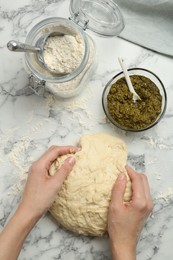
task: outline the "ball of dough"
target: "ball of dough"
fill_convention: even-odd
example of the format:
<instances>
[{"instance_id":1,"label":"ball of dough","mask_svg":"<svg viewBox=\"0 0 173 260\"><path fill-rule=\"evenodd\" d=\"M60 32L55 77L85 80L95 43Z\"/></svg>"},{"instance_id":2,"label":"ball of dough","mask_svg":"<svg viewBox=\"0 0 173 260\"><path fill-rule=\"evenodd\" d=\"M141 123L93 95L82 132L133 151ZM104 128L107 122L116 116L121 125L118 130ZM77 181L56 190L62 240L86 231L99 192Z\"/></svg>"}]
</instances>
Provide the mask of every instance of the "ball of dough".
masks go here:
<instances>
[{"instance_id":1,"label":"ball of dough","mask_svg":"<svg viewBox=\"0 0 173 260\"><path fill-rule=\"evenodd\" d=\"M50 212L57 221L63 226L69 230L79 234L94 236L102 236L107 233L107 221L108 209L111 197L112 188L116 179L120 172L126 172L125 167L127 159L127 150L123 141L110 135L101 133L103 134L90 134L82 136L79 143L82 149L74 155L76 159L76 163L68 177L63 184L59 193L50 209ZM50 175L54 175L55 173L62 163L69 155L66 155L56 160L50 167ZM129 201L131 196L131 185L128 175L127 177L127 184L124 199L125 201Z\"/></svg>"}]
</instances>

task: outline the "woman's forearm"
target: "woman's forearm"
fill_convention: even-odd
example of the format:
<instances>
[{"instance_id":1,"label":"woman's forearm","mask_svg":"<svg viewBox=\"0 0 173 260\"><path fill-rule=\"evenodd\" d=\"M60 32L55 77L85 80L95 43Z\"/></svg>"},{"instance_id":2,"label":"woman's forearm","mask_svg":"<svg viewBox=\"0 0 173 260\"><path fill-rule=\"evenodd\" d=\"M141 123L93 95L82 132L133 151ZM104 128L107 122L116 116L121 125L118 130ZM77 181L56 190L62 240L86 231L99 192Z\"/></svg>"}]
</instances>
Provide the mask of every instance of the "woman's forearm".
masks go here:
<instances>
[{"instance_id":1,"label":"woman's forearm","mask_svg":"<svg viewBox=\"0 0 173 260\"><path fill-rule=\"evenodd\" d=\"M31 214L24 209L20 206L19 206L15 213L0 235L0 259L7 260L12 260L17 259L18 256L22 247L24 241L27 236L31 230L38 220L39 218Z\"/></svg>"},{"instance_id":2,"label":"woman's forearm","mask_svg":"<svg viewBox=\"0 0 173 260\"><path fill-rule=\"evenodd\" d=\"M111 247L112 251L112 260L136 260L136 251L135 247L133 248L131 247L129 248L126 246L125 245L119 246L112 245Z\"/></svg>"}]
</instances>

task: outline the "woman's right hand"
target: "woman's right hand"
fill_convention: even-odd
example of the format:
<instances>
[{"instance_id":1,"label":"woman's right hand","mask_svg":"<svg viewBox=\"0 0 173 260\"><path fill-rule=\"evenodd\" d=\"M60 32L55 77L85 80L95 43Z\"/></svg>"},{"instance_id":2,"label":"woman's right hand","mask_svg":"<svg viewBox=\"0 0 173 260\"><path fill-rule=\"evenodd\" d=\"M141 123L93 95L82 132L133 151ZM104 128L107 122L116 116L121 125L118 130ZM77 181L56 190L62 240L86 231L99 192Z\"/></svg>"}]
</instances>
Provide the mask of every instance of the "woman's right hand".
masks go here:
<instances>
[{"instance_id":1,"label":"woman's right hand","mask_svg":"<svg viewBox=\"0 0 173 260\"><path fill-rule=\"evenodd\" d=\"M148 181L146 175L137 173L132 169L130 167L126 167L127 171L132 183L132 197L130 202L125 202L123 201L126 185L126 176L124 173L120 174L115 183L113 188L111 201L109 209L108 220L108 230L112 249L113 259L120 260L132 260L136 259L136 247L140 233L143 227L145 222L153 208L153 203L151 198L149 186Z\"/></svg>"}]
</instances>

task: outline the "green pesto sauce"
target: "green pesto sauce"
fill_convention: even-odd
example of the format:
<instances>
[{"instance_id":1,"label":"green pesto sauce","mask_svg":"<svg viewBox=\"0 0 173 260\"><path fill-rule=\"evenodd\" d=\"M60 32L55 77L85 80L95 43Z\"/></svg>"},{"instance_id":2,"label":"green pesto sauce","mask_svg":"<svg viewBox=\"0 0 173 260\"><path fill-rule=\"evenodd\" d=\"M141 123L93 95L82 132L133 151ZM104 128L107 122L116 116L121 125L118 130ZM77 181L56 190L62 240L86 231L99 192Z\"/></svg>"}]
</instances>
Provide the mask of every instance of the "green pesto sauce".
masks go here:
<instances>
[{"instance_id":1,"label":"green pesto sauce","mask_svg":"<svg viewBox=\"0 0 173 260\"><path fill-rule=\"evenodd\" d=\"M139 130L148 126L155 122L157 118L161 112L162 102L162 97L158 88L150 79L144 76L132 75L130 77L134 88L138 95L140 96L141 100L133 101L133 95L129 90L126 81L124 77L120 79L115 83L111 87L109 93L107 97L107 104L108 110L111 116L120 126L125 127L130 129Z\"/></svg>"}]
</instances>

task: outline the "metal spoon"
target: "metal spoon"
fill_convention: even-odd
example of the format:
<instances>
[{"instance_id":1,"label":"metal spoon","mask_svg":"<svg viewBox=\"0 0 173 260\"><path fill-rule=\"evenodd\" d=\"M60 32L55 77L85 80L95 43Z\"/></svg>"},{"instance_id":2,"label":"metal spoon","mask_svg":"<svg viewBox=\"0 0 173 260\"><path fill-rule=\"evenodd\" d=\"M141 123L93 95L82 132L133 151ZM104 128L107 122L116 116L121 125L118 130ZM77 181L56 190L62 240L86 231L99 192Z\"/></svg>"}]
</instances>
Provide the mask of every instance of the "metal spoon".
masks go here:
<instances>
[{"instance_id":1,"label":"metal spoon","mask_svg":"<svg viewBox=\"0 0 173 260\"><path fill-rule=\"evenodd\" d=\"M51 70L51 68L47 66L45 62L43 53L44 49L44 46L48 38L49 37L60 36L64 36L65 34L58 32L50 32L52 33L48 33L39 38L36 44L36 46L34 46L23 43L13 40L12 40L7 43L7 47L10 51L17 52L29 52L36 53L37 55L38 60L43 67L48 70L52 73L57 74L63 74L53 70ZM66 74L65 72L63 75Z\"/></svg>"},{"instance_id":2,"label":"metal spoon","mask_svg":"<svg viewBox=\"0 0 173 260\"><path fill-rule=\"evenodd\" d=\"M141 99L134 89L130 78L126 67L125 63L123 59L119 57L118 59L121 67L123 71L126 81L130 91L133 95L133 101L136 102L137 100L141 100Z\"/></svg>"}]
</instances>

